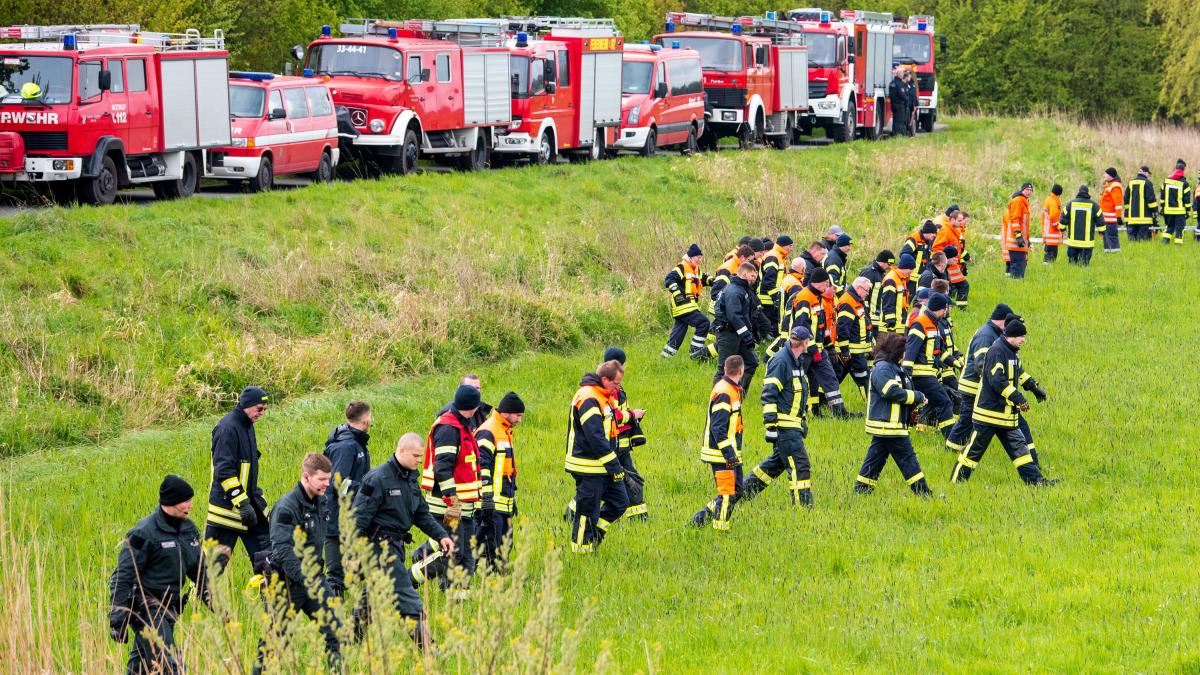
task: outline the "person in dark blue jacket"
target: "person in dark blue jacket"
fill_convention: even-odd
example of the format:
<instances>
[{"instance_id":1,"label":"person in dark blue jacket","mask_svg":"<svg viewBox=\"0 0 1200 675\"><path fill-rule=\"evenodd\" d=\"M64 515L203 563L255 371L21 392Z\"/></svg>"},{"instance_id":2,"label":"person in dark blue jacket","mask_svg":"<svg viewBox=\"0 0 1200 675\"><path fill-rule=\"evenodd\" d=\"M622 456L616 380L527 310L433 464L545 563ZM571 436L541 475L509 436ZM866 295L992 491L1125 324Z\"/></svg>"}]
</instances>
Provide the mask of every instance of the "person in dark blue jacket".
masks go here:
<instances>
[{"instance_id":1,"label":"person in dark blue jacket","mask_svg":"<svg viewBox=\"0 0 1200 675\"><path fill-rule=\"evenodd\" d=\"M334 491L329 500L331 520L326 557L328 564L328 577L335 593L340 595L344 587L344 571L341 566L339 512L341 504L351 502L363 478L371 468L371 460L368 447L369 431L372 421L372 408L367 402L353 401L346 406L345 415L347 422L333 429L326 440L324 455L331 460Z\"/></svg>"}]
</instances>

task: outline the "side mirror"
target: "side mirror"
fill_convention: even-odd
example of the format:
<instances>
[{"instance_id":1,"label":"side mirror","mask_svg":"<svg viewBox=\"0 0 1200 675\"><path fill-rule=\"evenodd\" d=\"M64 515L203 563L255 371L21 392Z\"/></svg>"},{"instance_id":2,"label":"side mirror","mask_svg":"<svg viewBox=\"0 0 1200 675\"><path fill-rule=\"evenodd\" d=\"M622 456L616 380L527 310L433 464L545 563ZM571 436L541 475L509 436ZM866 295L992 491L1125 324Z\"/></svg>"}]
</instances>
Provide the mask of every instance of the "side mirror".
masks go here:
<instances>
[{"instance_id":1,"label":"side mirror","mask_svg":"<svg viewBox=\"0 0 1200 675\"><path fill-rule=\"evenodd\" d=\"M856 60L855 55L851 52L848 56L848 64L853 65L855 64Z\"/></svg>"},{"instance_id":2,"label":"side mirror","mask_svg":"<svg viewBox=\"0 0 1200 675\"><path fill-rule=\"evenodd\" d=\"M420 82L426 82L430 81L431 77L431 70L427 68L421 69L420 78Z\"/></svg>"},{"instance_id":3,"label":"side mirror","mask_svg":"<svg viewBox=\"0 0 1200 675\"><path fill-rule=\"evenodd\" d=\"M102 70L99 72L98 83L99 89L102 91L110 91L112 84L112 78L111 71L107 70Z\"/></svg>"},{"instance_id":4,"label":"side mirror","mask_svg":"<svg viewBox=\"0 0 1200 675\"><path fill-rule=\"evenodd\" d=\"M554 94L556 91L556 83L551 81L544 84L544 90L546 94Z\"/></svg>"},{"instance_id":5,"label":"side mirror","mask_svg":"<svg viewBox=\"0 0 1200 675\"><path fill-rule=\"evenodd\" d=\"M304 59L305 53L304 47L299 44L295 44L291 49L291 54L295 60L300 61Z\"/></svg>"},{"instance_id":6,"label":"side mirror","mask_svg":"<svg viewBox=\"0 0 1200 675\"><path fill-rule=\"evenodd\" d=\"M666 98L668 91L667 83L663 82L656 83L656 85L654 93L654 97L660 99Z\"/></svg>"},{"instance_id":7,"label":"side mirror","mask_svg":"<svg viewBox=\"0 0 1200 675\"><path fill-rule=\"evenodd\" d=\"M286 111L282 108L275 108L270 111L270 113L267 119L272 120L282 119L286 117Z\"/></svg>"},{"instance_id":8,"label":"side mirror","mask_svg":"<svg viewBox=\"0 0 1200 675\"><path fill-rule=\"evenodd\" d=\"M939 37L939 46L944 55L948 50L948 38L944 34Z\"/></svg>"}]
</instances>

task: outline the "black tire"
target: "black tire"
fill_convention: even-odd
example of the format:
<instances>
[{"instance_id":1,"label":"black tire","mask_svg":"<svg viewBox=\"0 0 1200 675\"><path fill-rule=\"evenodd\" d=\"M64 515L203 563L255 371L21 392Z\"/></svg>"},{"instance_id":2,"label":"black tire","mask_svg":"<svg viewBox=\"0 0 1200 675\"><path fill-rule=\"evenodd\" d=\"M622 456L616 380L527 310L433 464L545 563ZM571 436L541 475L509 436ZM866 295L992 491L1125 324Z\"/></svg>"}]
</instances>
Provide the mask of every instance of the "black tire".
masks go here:
<instances>
[{"instance_id":1,"label":"black tire","mask_svg":"<svg viewBox=\"0 0 1200 675\"><path fill-rule=\"evenodd\" d=\"M698 140L698 146L701 151L716 151L718 148L718 139L711 126L707 125Z\"/></svg>"},{"instance_id":2,"label":"black tire","mask_svg":"<svg viewBox=\"0 0 1200 675\"><path fill-rule=\"evenodd\" d=\"M410 127L405 132L400 154L393 163L393 172L402 175L406 175L417 171L420 154L420 146L415 129Z\"/></svg>"},{"instance_id":3,"label":"black tire","mask_svg":"<svg viewBox=\"0 0 1200 675\"><path fill-rule=\"evenodd\" d=\"M77 181L76 188L76 195L80 203L98 206L112 204L115 200L119 184L116 165L111 157L105 156L102 161L101 167L97 176L90 178L82 178Z\"/></svg>"},{"instance_id":4,"label":"black tire","mask_svg":"<svg viewBox=\"0 0 1200 675\"><path fill-rule=\"evenodd\" d=\"M316 171L309 176L313 183L322 183L324 184L333 183L335 171L330 151L325 151L322 155L321 160Z\"/></svg>"},{"instance_id":5,"label":"black tire","mask_svg":"<svg viewBox=\"0 0 1200 675\"><path fill-rule=\"evenodd\" d=\"M754 148L754 141L756 134L749 124L743 124L739 127L737 136L739 149L746 150Z\"/></svg>"},{"instance_id":6,"label":"black tire","mask_svg":"<svg viewBox=\"0 0 1200 675\"><path fill-rule=\"evenodd\" d=\"M918 130L923 133L931 133L934 131L935 119L933 113L928 113L918 115Z\"/></svg>"},{"instance_id":7,"label":"black tire","mask_svg":"<svg viewBox=\"0 0 1200 675\"><path fill-rule=\"evenodd\" d=\"M789 121L782 135L774 135L769 137L771 146L778 150L785 150L790 147L794 131L794 130Z\"/></svg>"},{"instance_id":8,"label":"black tire","mask_svg":"<svg viewBox=\"0 0 1200 675\"><path fill-rule=\"evenodd\" d=\"M254 193L270 191L273 187L274 178L273 171L273 164L271 160L268 156L264 155L260 161L260 167L256 176L247 181L246 187L249 192Z\"/></svg>"},{"instance_id":9,"label":"black tire","mask_svg":"<svg viewBox=\"0 0 1200 675\"><path fill-rule=\"evenodd\" d=\"M199 177L196 160L194 154L186 153L184 159L181 178L176 180L162 181L153 183L154 194L160 199L171 200L189 197L195 193L199 183Z\"/></svg>"},{"instance_id":10,"label":"black tire","mask_svg":"<svg viewBox=\"0 0 1200 675\"><path fill-rule=\"evenodd\" d=\"M657 153L657 133L655 128L651 127L648 131L645 143L641 149L639 149L639 155L643 157L654 157Z\"/></svg>"},{"instance_id":11,"label":"black tire","mask_svg":"<svg viewBox=\"0 0 1200 675\"><path fill-rule=\"evenodd\" d=\"M849 108L844 112L841 124L830 125L828 133L836 143L844 143L854 139L857 128L857 117L856 108L853 99Z\"/></svg>"},{"instance_id":12,"label":"black tire","mask_svg":"<svg viewBox=\"0 0 1200 675\"><path fill-rule=\"evenodd\" d=\"M489 153L486 140L481 132L477 138L475 148L468 154L458 158L457 166L458 170L466 172L481 171L488 167Z\"/></svg>"},{"instance_id":13,"label":"black tire","mask_svg":"<svg viewBox=\"0 0 1200 675\"><path fill-rule=\"evenodd\" d=\"M680 147L681 154L686 155L694 154L699 151L698 141L695 127L690 125L686 142Z\"/></svg>"},{"instance_id":14,"label":"black tire","mask_svg":"<svg viewBox=\"0 0 1200 675\"><path fill-rule=\"evenodd\" d=\"M883 120L885 113L882 101L876 101L874 109L874 123L872 127L868 129L864 129L864 137L868 140L876 141L883 137Z\"/></svg>"},{"instance_id":15,"label":"black tire","mask_svg":"<svg viewBox=\"0 0 1200 675\"><path fill-rule=\"evenodd\" d=\"M552 133L547 132L542 134L539 140L539 152L533 156L533 162L539 165L551 165L557 163L557 150Z\"/></svg>"}]
</instances>

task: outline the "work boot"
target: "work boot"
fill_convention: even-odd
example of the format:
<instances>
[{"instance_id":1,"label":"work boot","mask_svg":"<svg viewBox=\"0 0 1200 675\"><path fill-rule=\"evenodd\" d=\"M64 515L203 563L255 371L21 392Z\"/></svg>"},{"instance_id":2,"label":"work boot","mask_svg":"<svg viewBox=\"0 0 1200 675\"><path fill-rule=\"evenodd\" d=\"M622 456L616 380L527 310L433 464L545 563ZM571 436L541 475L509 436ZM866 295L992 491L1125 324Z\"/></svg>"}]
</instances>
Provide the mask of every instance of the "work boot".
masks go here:
<instances>
[{"instance_id":1,"label":"work boot","mask_svg":"<svg viewBox=\"0 0 1200 675\"><path fill-rule=\"evenodd\" d=\"M1061 482L1062 478L1052 478L1041 477L1027 484L1031 486L1040 487L1051 487Z\"/></svg>"},{"instance_id":2,"label":"work boot","mask_svg":"<svg viewBox=\"0 0 1200 675\"><path fill-rule=\"evenodd\" d=\"M799 504L800 505L810 509L814 506L812 491L808 488L804 488L796 491L796 499Z\"/></svg>"},{"instance_id":3,"label":"work boot","mask_svg":"<svg viewBox=\"0 0 1200 675\"><path fill-rule=\"evenodd\" d=\"M929 488L925 479L922 478L910 485L910 489L914 492L913 493L919 496L928 498L933 496L933 491Z\"/></svg>"},{"instance_id":4,"label":"work boot","mask_svg":"<svg viewBox=\"0 0 1200 675\"><path fill-rule=\"evenodd\" d=\"M672 348L668 345L661 350L660 355L663 358L671 358L676 355L677 350Z\"/></svg>"},{"instance_id":5,"label":"work boot","mask_svg":"<svg viewBox=\"0 0 1200 675\"><path fill-rule=\"evenodd\" d=\"M712 515L707 506L694 514L687 524L703 529L712 517Z\"/></svg>"},{"instance_id":6,"label":"work boot","mask_svg":"<svg viewBox=\"0 0 1200 675\"><path fill-rule=\"evenodd\" d=\"M862 418L864 414L855 412L853 413L847 410L844 403L839 403L832 406L832 413L834 417L841 419L849 419Z\"/></svg>"},{"instance_id":7,"label":"work boot","mask_svg":"<svg viewBox=\"0 0 1200 675\"><path fill-rule=\"evenodd\" d=\"M738 501L752 499L765 489L768 486L756 475L752 473L745 479L742 492Z\"/></svg>"},{"instance_id":8,"label":"work boot","mask_svg":"<svg viewBox=\"0 0 1200 675\"><path fill-rule=\"evenodd\" d=\"M574 523L576 516L576 511L574 501L573 499L565 508L563 516L563 520L569 525Z\"/></svg>"}]
</instances>

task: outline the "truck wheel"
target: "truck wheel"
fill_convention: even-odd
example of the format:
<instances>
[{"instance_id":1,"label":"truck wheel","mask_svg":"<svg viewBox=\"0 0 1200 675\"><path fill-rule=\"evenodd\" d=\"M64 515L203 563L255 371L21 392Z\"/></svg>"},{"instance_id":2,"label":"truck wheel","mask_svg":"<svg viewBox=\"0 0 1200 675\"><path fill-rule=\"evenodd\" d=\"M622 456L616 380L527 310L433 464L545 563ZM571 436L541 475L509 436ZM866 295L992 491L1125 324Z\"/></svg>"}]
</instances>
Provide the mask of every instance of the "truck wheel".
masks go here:
<instances>
[{"instance_id":1,"label":"truck wheel","mask_svg":"<svg viewBox=\"0 0 1200 675\"><path fill-rule=\"evenodd\" d=\"M330 152L327 151L322 154L322 157L317 169L311 176L311 180L315 183L332 183L334 176L334 169Z\"/></svg>"},{"instance_id":2,"label":"truck wheel","mask_svg":"<svg viewBox=\"0 0 1200 675\"><path fill-rule=\"evenodd\" d=\"M273 166L270 158L264 155L261 159L259 170L256 176L247 181L247 187L248 191L254 193L269 191L273 188Z\"/></svg>"},{"instance_id":3,"label":"truck wheel","mask_svg":"<svg viewBox=\"0 0 1200 675\"><path fill-rule=\"evenodd\" d=\"M457 163L458 170L466 172L479 171L486 169L488 165L488 159L489 155L486 141L481 133L477 139L475 147L469 154L459 157Z\"/></svg>"},{"instance_id":4,"label":"truck wheel","mask_svg":"<svg viewBox=\"0 0 1200 675\"><path fill-rule=\"evenodd\" d=\"M645 144L639 151L639 155L646 157L651 157L657 154L657 136L656 129L652 127L648 131Z\"/></svg>"},{"instance_id":5,"label":"truck wheel","mask_svg":"<svg viewBox=\"0 0 1200 675\"><path fill-rule=\"evenodd\" d=\"M874 123L871 128L864 130L864 135L867 140L879 140L883 135L883 124L884 110L882 101L876 101L874 111Z\"/></svg>"},{"instance_id":6,"label":"truck wheel","mask_svg":"<svg viewBox=\"0 0 1200 675\"><path fill-rule=\"evenodd\" d=\"M568 160L572 163L585 163L602 160L608 158L608 153L605 141L605 128L595 128L593 136L594 140L591 146L585 151L573 153L568 156Z\"/></svg>"},{"instance_id":7,"label":"truck wheel","mask_svg":"<svg viewBox=\"0 0 1200 675\"><path fill-rule=\"evenodd\" d=\"M781 150L785 150L790 147L792 138L794 133L794 129L789 120L782 135L775 135L770 137L770 144L776 149Z\"/></svg>"},{"instance_id":8,"label":"truck wheel","mask_svg":"<svg viewBox=\"0 0 1200 675\"><path fill-rule=\"evenodd\" d=\"M543 133L540 138L539 143L539 150L534 157L534 162L539 165L547 165L556 163L557 159L557 151L552 137L550 133Z\"/></svg>"},{"instance_id":9,"label":"truck wheel","mask_svg":"<svg viewBox=\"0 0 1200 675\"><path fill-rule=\"evenodd\" d=\"M850 141L855 138L857 119L856 108L852 101L849 109L843 113L842 120L840 124L829 126L829 134L835 142L842 143Z\"/></svg>"},{"instance_id":10,"label":"truck wheel","mask_svg":"<svg viewBox=\"0 0 1200 675\"><path fill-rule=\"evenodd\" d=\"M82 178L77 181L77 196L80 203L98 206L112 204L115 200L118 184L117 172L115 164L111 157L105 156L102 162L98 175L91 178Z\"/></svg>"},{"instance_id":11,"label":"truck wheel","mask_svg":"<svg viewBox=\"0 0 1200 675\"><path fill-rule=\"evenodd\" d=\"M934 115L930 113L925 114L921 114L918 118L918 128L920 132L927 133L933 133L935 121Z\"/></svg>"},{"instance_id":12,"label":"truck wheel","mask_svg":"<svg viewBox=\"0 0 1200 675\"><path fill-rule=\"evenodd\" d=\"M417 170L419 158L420 148L415 130L411 128L406 130L401 148L401 155L397 157L393 163L394 172L404 176Z\"/></svg>"},{"instance_id":13,"label":"truck wheel","mask_svg":"<svg viewBox=\"0 0 1200 675\"><path fill-rule=\"evenodd\" d=\"M686 142L681 146L680 150L682 155L690 155L699 151L695 127L690 125Z\"/></svg>"},{"instance_id":14,"label":"truck wheel","mask_svg":"<svg viewBox=\"0 0 1200 675\"><path fill-rule=\"evenodd\" d=\"M738 140L739 149L746 150L754 148L754 139L756 135L749 124L743 124L739 126L737 138Z\"/></svg>"},{"instance_id":15,"label":"truck wheel","mask_svg":"<svg viewBox=\"0 0 1200 675\"><path fill-rule=\"evenodd\" d=\"M184 156L181 178L176 180L162 181L153 183L154 194L160 199L167 200L190 197L196 190L198 186L198 176L197 167L194 155L189 153Z\"/></svg>"}]
</instances>

